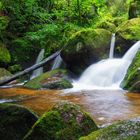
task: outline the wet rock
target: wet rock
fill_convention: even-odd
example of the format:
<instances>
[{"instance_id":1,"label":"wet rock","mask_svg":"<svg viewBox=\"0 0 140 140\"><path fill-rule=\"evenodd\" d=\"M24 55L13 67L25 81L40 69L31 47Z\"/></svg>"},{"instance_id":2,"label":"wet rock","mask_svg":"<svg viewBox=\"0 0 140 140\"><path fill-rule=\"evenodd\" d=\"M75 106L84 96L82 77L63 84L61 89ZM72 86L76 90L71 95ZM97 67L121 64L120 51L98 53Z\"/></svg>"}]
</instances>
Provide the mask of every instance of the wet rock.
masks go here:
<instances>
[{"instance_id":1,"label":"wet rock","mask_svg":"<svg viewBox=\"0 0 140 140\"><path fill-rule=\"evenodd\" d=\"M122 83L122 87L127 90L134 92L140 92L140 68L139 70L140 66L140 51L138 51L138 54L137 52L136 56L133 61L129 68L125 77Z\"/></svg>"},{"instance_id":2,"label":"wet rock","mask_svg":"<svg viewBox=\"0 0 140 140\"><path fill-rule=\"evenodd\" d=\"M0 139L3 140L21 140L29 130L32 126L37 120L37 116L33 113L27 109L21 106L12 104L0 104Z\"/></svg>"},{"instance_id":3,"label":"wet rock","mask_svg":"<svg viewBox=\"0 0 140 140\"><path fill-rule=\"evenodd\" d=\"M128 49L137 41L140 40L140 18L136 18L129 20L122 23L117 29L116 37L115 52L116 56L121 57L119 56L123 56Z\"/></svg>"},{"instance_id":4,"label":"wet rock","mask_svg":"<svg viewBox=\"0 0 140 140\"><path fill-rule=\"evenodd\" d=\"M31 80L24 85L24 87L34 89L39 89L43 88L52 89L61 89L72 88L72 84L71 83L68 79L67 77L68 73L66 70L59 69L55 69L55 70L50 71L40 75L40 76L37 77Z\"/></svg>"},{"instance_id":5,"label":"wet rock","mask_svg":"<svg viewBox=\"0 0 140 140\"><path fill-rule=\"evenodd\" d=\"M66 64L68 69L77 74L79 74L83 72L87 67L93 63L98 61L104 58L108 58L110 40L111 38L111 32L108 31L104 29L84 29L86 30L82 30L74 34L69 40L66 45L61 54L61 56Z\"/></svg>"},{"instance_id":6,"label":"wet rock","mask_svg":"<svg viewBox=\"0 0 140 140\"><path fill-rule=\"evenodd\" d=\"M80 137L88 134L93 131L97 130L97 126L96 125L89 115L85 112L78 106L68 102L61 102L53 107L50 111L46 113L37 121L33 127L25 137L24 140L66 140L76 140Z\"/></svg>"},{"instance_id":7,"label":"wet rock","mask_svg":"<svg viewBox=\"0 0 140 140\"><path fill-rule=\"evenodd\" d=\"M102 129L99 130L92 133L87 136L80 138L80 140L139 140L140 138L140 118L137 118L129 120L119 122Z\"/></svg>"}]
</instances>

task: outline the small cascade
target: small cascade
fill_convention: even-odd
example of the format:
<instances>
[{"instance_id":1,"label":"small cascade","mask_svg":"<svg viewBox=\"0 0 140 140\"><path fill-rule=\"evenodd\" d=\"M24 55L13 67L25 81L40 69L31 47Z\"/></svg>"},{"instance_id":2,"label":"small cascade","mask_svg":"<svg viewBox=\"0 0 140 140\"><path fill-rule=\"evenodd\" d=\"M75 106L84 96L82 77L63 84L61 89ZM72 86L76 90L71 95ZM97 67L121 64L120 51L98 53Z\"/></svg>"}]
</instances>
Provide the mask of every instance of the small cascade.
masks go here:
<instances>
[{"instance_id":1,"label":"small cascade","mask_svg":"<svg viewBox=\"0 0 140 140\"><path fill-rule=\"evenodd\" d=\"M115 43L115 34L113 32L111 40L110 49L109 57L111 60L114 56Z\"/></svg>"},{"instance_id":2,"label":"small cascade","mask_svg":"<svg viewBox=\"0 0 140 140\"><path fill-rule=\"evenodd\" d=\"M106 88L110 89L108 88L114 89L112 88L118 89L119 88L121 83L125 76L129 67L133 60L137 52L140 48L140 41L139 41L133 45L126 53L123 57L124 58L116 59L109 59L103 60L99 62L88 67L77 82L74 82L74 87L78 89L82 88L87 89L87 87L90 89L96 88L97 89Z\"/></svg>"},{"instance_id":3,"label":"small cascade","mask_svg":"<svg viewBox=\"0 0 140 140\"><path fill-rule=\"evenodd\" d=\"M43 67L41 67L33 71L33 73L30 78L31 79L32 79L38 76L43 73ZM41 62L43 60L45 51L44 49L40 49L42 50L40 51L38 56L36 60L36 63L34 64L37 64Z\"/></svg>"},{"instance_id":4,"label":"small cascade","mask_svg":"<svg viewBox=\"0 0 140 140\"><path fill-rule=\"evenodd\" d=\"M58 55L55 59L52 66L51 70L52 70L56 69L60 67L62 63L62 59L60 55Z\"/></svg>"}]
</instances>

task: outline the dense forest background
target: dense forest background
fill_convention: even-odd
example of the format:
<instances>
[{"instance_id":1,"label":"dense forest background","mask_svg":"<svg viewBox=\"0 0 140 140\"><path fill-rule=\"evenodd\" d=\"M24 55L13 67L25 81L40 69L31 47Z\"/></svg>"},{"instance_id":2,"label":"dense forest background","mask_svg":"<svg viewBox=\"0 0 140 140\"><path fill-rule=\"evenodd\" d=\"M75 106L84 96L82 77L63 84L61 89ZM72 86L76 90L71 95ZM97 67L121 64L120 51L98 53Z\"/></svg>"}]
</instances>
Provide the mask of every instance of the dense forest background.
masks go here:
<instances>
[{"instance_id":1,"label":"dense forest background","mask_svg":"<svg viewBox=\"0 0 140 140\"><path fill-rule=\"evenodd\" d=\"M136 8L139 2L134 0L1 0L0 5L0 66L5 68L14 73L29 66L33 64L38 53L41 48L45 48L45 55L46 57L63 47L74 33L83 29L92 28L106 28L112 32L115 32L115 27L119 25L130 18L138 17L137 16Z\"/></svg>"}]
</instances>

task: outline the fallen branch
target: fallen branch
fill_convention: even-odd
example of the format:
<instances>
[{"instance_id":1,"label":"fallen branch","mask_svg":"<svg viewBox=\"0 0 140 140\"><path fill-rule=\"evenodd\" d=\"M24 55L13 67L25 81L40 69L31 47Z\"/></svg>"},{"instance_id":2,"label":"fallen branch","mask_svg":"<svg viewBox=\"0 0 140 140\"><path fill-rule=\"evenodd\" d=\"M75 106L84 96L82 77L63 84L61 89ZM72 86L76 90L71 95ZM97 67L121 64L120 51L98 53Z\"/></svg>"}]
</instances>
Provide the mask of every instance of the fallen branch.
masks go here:
<instances>
[{"instance_id":1,"label":"fallen branch","mask_svg":"<svg viewBox=\"0 0 140 140\"><path fill-rule=\"evenodd\" d=\"M23 71L20 72L4 80L0 81L0 86L2 86L12 81L17 79L19 77L29 73L30 72L34 70L39 68L40 67L41 67L51 60L58 56L60 54L61 50L59 51L58 51L47 58L43 60L43 61L28 68Z\"/></svg>"}]
</instances>

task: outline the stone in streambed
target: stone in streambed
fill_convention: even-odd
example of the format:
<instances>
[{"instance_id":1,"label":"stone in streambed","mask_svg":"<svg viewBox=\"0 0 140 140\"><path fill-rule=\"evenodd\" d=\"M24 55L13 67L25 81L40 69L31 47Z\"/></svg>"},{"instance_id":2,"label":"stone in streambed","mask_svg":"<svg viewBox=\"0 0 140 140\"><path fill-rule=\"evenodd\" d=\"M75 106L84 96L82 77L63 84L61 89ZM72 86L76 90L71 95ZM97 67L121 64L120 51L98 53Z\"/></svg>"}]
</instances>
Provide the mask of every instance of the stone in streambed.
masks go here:
<instances>
[{"instance_id":1,"label":"stone in streambed","mask_svg":"<svg viewBox=\"0 0 140 140\"><path fill-rule=\"evenodd\" d=\"M33 113L27 109L21 106L13 104L0 104L0 139L3 140L22 140L22 139L32 126L37 120L37 116Z\"/></svg>"},{"instance_id":2,"label":"stone in streambed","mask_svg":"<svg viewBox=\"0 0 140 140\"><path fill-rule=\"evenodd\" d=\"M81 74L87 67L95 62L96 62L103 59L104 58L108 58L109 46L110 46L111 32L108 31L104 29L84 29L86 30L82 30L76 33L71 37L70 38L65 47L62 51L61 56L66 65L68 69L77 74Z\"/></svg>"},{"instance_id":3,"label":"stone in streambed","mask_svg":"<svg viewBox=\"0 0 140 140\"><path fill-rule=\"evenodd\" d=\"M138 51L133 61L132 62L132 63L128 69L127 73L122 83L122 87L127 90L134 92L140 92L140 51Z\"/></svg>"},{"instance_id":4,"label":"stone in streambed","mask_svg":"<svg viewBox=\"0 0 140 140\"><path fill-rule=\"evenodd\" d=\"M62 89L71 88L73 87L69 80L67 78L68 72L65 70L60 69L57 69L44 73L37 77L31 80L24 85L24 87L34 89L39 89L43 88L52 89Z\"/></svg>"},{"instance_id":5,"label":"stone in streambed","mask_svg":"<svg viewBox=\"0 0 140 140\"><path fill-rule=\"evenodd\" d=\"M50 111L44 114L35 124L29 132L25 137L24 140L76 140L82 136L87 135L91 132L96 130L98 129L96 125L89 115L85 112L78 106L72 103L66 102L61 102L53 107Z\"/></svg>"},{"instance_id":6,"label":"stone in streambed","mask_svg":"<svg viewBox=\"0 0 140 140\"><path fill-rule=\"evenodd\" d=\"M92 133L87 136L81 138L78 140L139 140L140 138L140 117L138 118L136 118L124 121L121 121L117 123L114 123L114 124L102 129L96 131Z\"/></svg>"}]
</instances>

